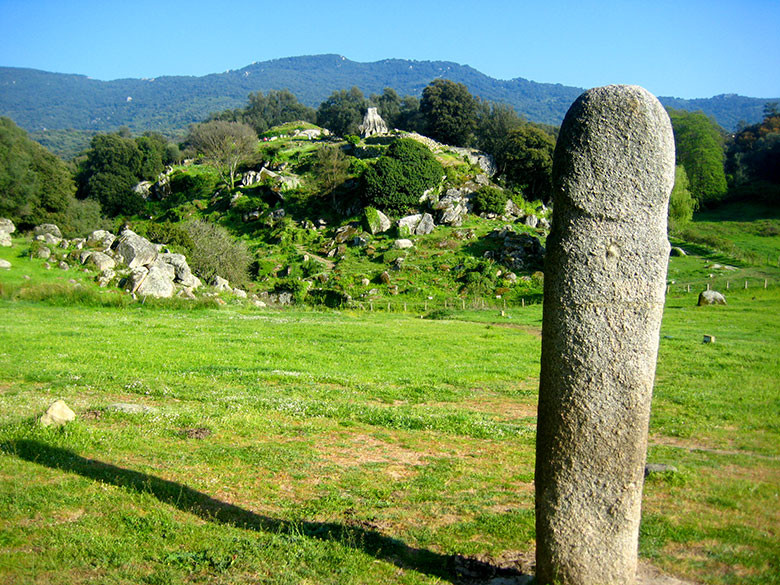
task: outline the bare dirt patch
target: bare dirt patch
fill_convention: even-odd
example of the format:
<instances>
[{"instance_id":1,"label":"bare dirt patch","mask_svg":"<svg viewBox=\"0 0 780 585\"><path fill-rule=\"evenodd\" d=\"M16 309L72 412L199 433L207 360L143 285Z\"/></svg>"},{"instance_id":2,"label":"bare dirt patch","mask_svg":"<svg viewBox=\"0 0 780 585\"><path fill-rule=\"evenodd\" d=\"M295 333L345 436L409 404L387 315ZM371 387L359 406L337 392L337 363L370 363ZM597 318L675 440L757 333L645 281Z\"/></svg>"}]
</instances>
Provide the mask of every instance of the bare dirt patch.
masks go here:
<instances>
[{"instance_id":1,"label":"bare dirt patch","mask_svg":"<svg viewBox=\"0 0 780 585\"><path fill-rule=\"evenodd\" d=\"M521 324L499 322L495 322L490 324L494 326L518 330L519 330L539 338L543 337L542 336L542 328L534 326Z\"/></svg>"},{"instance_id":2,"label":"bare dirt patch","mask_svg":"<svg viewBox=\"0 0 780 585\"><path fill-rule=\"evenodd\" d=\"M209 437L213 434L213 430L203 427L197 428L188 428L179 430L180 435L189 439L193 439L200 440L205 439Z\"/></svg>"},{"instance_id":3,"label":"bare dirt patch","mask_svg":"<svg viewBox=\"0 0 780 585\"><path fill-rule=\"evenodd\" d=\"M363 434L359 434L347 437L342 437L342 441L337 444L328 444L324 442L319 442L320 455L329 462L341 467L352 467L375 463L387 463L396 466L417 466L424 465L429 454L419 452L394 444L379 440L369 435Z\"/></svg>"},{"instance_id":4,"label":"bare dirt patch","mask_svg":"<svg viewBox=\"0 0 780 585\"><path fill-rule=\"evenodd\" d=\"M767 455L743 450L715 448L695 441L690 439L657 435L652 435L649 440L650 444L684 449L690 451L699 451L721 455L739 455L768 460L776 461L780 461L780 457L771 455Z\"/></svg>"},{"instance_id":5,"label":"bare dirt patch","mask_svg":"<svg viewBox=\"0 0 780 585\"><path fill-rule=\"evenodd\" d=\"M519 419L536 418L537 414L537 404L534 402L520 401L504 396L479 394L481 395L459 402L458 407L463 408L482 413L499 415L503 418Z\"/></svg>"}]
</instances>

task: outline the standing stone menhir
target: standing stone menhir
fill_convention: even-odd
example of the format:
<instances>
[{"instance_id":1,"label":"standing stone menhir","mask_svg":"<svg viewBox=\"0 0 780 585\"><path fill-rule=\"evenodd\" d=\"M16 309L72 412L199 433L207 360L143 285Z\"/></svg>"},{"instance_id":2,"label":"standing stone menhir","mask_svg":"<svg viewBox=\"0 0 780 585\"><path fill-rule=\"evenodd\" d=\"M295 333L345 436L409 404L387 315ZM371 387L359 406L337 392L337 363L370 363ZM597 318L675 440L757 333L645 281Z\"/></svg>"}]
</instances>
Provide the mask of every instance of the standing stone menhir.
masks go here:
<instances>
[{"instance_id":1,"label":"standing stone menhir","mask_svg":"<svg viewBox=\"0 0 780 585\"><path fill-rule=\"evenodd\" d=\"M583 585L632 585L636 580L638 533L648 426L669 253L666 226L668 200L674 178L674 141L669 118L658 100L643 88L632 86L609 86L588 90L576 100L565 117L555 151L553 171L555 212L547 245L536 471L537 580L540 584Z\"/></svg>"}]
</instances>

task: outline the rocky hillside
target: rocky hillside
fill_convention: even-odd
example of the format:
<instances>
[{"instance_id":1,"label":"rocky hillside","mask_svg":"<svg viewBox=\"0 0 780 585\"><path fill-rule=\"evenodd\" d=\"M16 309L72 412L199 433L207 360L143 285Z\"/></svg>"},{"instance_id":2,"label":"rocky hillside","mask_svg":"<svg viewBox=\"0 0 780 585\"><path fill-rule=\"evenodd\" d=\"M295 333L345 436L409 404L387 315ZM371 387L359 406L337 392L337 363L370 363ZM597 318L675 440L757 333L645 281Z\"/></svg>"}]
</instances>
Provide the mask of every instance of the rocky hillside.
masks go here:
<instances>
[{"instance_id":1,"label":"rocky hillside","mask_svg":"<svg viewBox=\"0 0 780 585\"><path fill-rule=\"evenodd\" d=\"M39 226L29 237L29 255L55 269L90 269L98 286L122 290L137 296L169 297L176 295L189 298L215 294L266 304L308 303L335 306L366 306L389 302L432 307L486 301L517 303L540 298L544 243L551 211L541 204L512 198L492 181L495 169L489 157L474 150L450 147L419 135L404 135L427 146L446 171L438 186L423 193L415 209L394 215L363 205L357 179L363 168L384 153L397 136L378 136L350 143L332 138L312 124L294 123L273 129L263 137L257 158L241 168L240 186L231 193L217 187L209 167L191 162L166 170L157 181L139 184L136 189L147 199L153 216L119 221L115 232L97 230L81 239L64 240L55 226ZM193 241L192 225L206 225L229 231L251 254L250 274L228 270L241 260L227 248L215 268L203 259L216 254ZM323 196L321 152L336 148L348 167L342 183L330 195ZM485 187L505 195L499 212L480 211L478 201Z\"/></svg>"}]
</instances>

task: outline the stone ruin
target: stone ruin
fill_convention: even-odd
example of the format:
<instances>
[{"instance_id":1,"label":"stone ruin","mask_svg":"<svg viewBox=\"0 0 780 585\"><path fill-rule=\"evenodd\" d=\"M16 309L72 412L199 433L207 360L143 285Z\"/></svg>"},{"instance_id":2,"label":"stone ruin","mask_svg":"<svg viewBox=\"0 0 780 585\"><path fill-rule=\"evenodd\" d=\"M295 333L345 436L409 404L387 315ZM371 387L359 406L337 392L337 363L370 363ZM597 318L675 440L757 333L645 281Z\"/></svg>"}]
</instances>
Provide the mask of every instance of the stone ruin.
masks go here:
<instances>
[{"instance_id":1,"label":"stone ruin","mask_svg":"<svg viewBox=\"0 0 780 585\"><path fill-rule=\"evenodd\" d=\"M385 122L378 113L377 107L369 107L365 115L362 123L358 127L361 137L365 138L377 135L383 135L388 134L389 130Z\"/></svg>"},{"instance_id":2,"label":"stone ruin","mask_svg":"<svg viewBox=\"0 0 780 585\"><path fill-rule=\"evenodd\" d=\"M655 97L637 86L610 86L588 90L575 101L564 119L554 156L553 173L555 213L547 243L544 290L543 328L536 459L536 494L537 582L567 585L633 585L636 581L639 524L650 407L664 297L669 246L666 228L668 199L674 182L674 140L668 115Z\"/></svg>"}]
</instances>

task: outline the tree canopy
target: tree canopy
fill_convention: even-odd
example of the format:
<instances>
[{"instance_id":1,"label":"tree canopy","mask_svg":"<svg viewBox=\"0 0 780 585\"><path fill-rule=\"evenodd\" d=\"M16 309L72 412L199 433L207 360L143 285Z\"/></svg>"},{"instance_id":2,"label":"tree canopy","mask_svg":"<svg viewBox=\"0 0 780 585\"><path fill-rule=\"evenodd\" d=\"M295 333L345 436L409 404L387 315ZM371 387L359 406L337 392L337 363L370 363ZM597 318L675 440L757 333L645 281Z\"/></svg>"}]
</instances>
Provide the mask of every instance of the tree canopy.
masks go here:
<instances>
[{"instance_id":1,"label":"tree canopy","mask_svg":"<svg viewBox=\"0 0 780 585\"><path fill-rule=\"evenodd\" d=\"M371 95L370 102L378 108L378 112L389 127L408 131L421 131L423 128L422 118L419 110L419 101L416 97L407 95L401 98L393 88L384 88L382 95Z\"/></svg>"},{"instance_id":2,"label":"tree canopy","mask_svg":"<svg viewBox=\"0 0 780 585\"><path fill-rule=\"evenodd\" d=\"M670 109L669 113L674 132L677 163L684 167L689 181L691 194L701 206L713 203L725 197L727 190L727 185L724 167L724 139L722 130L715 121L700 111L692 112Z\"/></svg>"},{"instance_id":3,"label":"tree canopy","mask_svg":"<svg viewBox=\"0 0 780 585\"><path fill-rule=\"evenodd\" d=\"M249 125L241 122L230 122L222 120L213 120L208 122L197 124L191 127L187 140L188 144L204 157L205 161L215 167L222 178L231 190L234 188L238 167L256 151L258 139L256 133Z\"/></svg>"},{"instance_id":4,"label":"tree canopy","mask_svg":"<svg viewBox=\"0 0 780 585\"><path fill-rule=\"evenodd\" d=\"M497 157L498 163L509 183L521 189L526 199L532 200L537 199L545 201L550 198L552 186L552 162L555 145L554 138L536 126L526 124L512 130L507 134L503 150Z\"/></svg>"},{"instance_id":5,"label":"tree canopy","mask_svg":"<svg viewBox=\"0 0 780 585\"><path fill-rule=\"evenodd\" d=\"M447 144L458 146L470 146L474 139L473 134L476 128L477 102L464 84L440 78L430 83L423 91L420 107L420 111L424 120L428 136Z\"/></svg>"},{"instance_id":6,"label":"tree canopy","mask_svg":"<svg viewBox=\"0 0 780 585\"><path fill-rule=\"evenodd\" d=\"M726 166L730 182L733 186L740 186L753 181L763 181L776 184L780 183L780 114L777 103L768 103L764 110L765 116L761 123L743 127L734 136L728 147Z\"/></svg>"},{"instance_id":7,"label":"tree canopy","mask_svg":"<svg viewBox=\"0 0 780 585\"><path fill-rule=\"evenodd\" d=\"M334 92L328 99L321 103L317 111L317 124L328 129L339 137L358 133L358 127L361 123L368 106L368 101L357 87L352 87L349 91L341 90Z\"/></svg>"},{"instance_id":8,"label":"tree canopy","mask_svg":"<svg viewBox=\"0 0 780 585\"><path fill-rule=\"evenodd\" d=\"M300 103L295 95L285 88L284 90L272 90L264 95L261 91L250 93L248 99L248 103L246 107L221 112L212 116L211 119L232 122L242 122L250 126L259 135L276 125L299 120L312 122L316 121L316 113L314 109Z\"/></svg>"},{"instance_id":9,"label":"tree canopy","mask_svg":"<svg viewBox=\"0 0 780 585\"><path fill-rule=\"evenodd\" d=\"M84 222L91 222L96 228L100 222L100 208L95 204L78 202L74 197L75 187L71 171L68 166L42 146L28 138L26 132L18 127L9 118L1 117L0 122L0 216L10 219L23 230L41 223L56 223L66 235L80 234Z\"/></svg>"}]
</instances>

